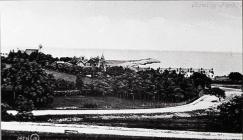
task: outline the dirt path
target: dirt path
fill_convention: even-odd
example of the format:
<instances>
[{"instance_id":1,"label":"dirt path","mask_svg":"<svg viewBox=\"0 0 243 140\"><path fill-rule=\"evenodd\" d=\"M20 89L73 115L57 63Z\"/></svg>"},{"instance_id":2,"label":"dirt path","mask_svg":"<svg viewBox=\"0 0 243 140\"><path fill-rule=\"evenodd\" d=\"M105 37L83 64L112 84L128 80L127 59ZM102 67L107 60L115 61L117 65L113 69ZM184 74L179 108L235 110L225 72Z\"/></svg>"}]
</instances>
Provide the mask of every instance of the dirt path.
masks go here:
<instances>
[{"instance_id":1,"label":"dirt path","mask_svg":"<svg viewBox=\"0 0 243 140\"><path fill-rule=\"evenodd\" d=\"M147 129L139 128L135 128L115 127L103 126L87 125L83 125L63 124L43 123L21 122L1 122L1 130L19 131L32 132L36 132L59 133L65 133L65 131L68 131L77 134L91 134L106 135L127 136L147 137L168 138L172 138L176 139L177 138L196 139L217 140L225 140L229 139L240 140L242 139L242 134L238 133L226 133L204 132L185 131L169 130Z\"/></svg>"},{"instance_id":2,"label":"dirt path","mask_svg":"<svg viewBox=\"0 0 243 140\"><path fill-rule=\"evenodd\" d=\"M32 111L32 112L34 116L53 115L96 115L120 114L150 114L167 113L186 112L198 110L202 110L210 108L213 108L220 104L219 99L215 96L205 95L201 97L193 102L189 104L179 106L162 108L142 109L131 109L111 110L36 110ZM18 111L10 110L8 111L6 111L10 114L16 115Z\"/></svg>"}]
</instances>

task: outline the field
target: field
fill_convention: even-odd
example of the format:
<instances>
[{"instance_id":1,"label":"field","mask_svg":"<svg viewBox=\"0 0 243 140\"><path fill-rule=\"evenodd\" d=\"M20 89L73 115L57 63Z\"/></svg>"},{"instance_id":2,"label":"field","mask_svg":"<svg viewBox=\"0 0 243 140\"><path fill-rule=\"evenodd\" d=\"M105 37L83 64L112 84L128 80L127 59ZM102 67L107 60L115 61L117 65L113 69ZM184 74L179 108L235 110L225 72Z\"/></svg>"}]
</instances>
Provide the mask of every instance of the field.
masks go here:
<instances>
[{"instance_id":1,"label":"field","mask_svg":"<svg viewBox=\"0 0 243 140\"><path fill-rule=\"evenodd\" d=\"M174 106L186 104L186 102L176 103L170 103L151 101L147 101L135 100L120 98L116 97L112 97L88 96L84 96L78 95L80 96L69 96L55 97L53 102L51 106L52 109L83 109L87 108L104 109L129 109L148 108L158 108Z\"/></svg>"}]
</instances>

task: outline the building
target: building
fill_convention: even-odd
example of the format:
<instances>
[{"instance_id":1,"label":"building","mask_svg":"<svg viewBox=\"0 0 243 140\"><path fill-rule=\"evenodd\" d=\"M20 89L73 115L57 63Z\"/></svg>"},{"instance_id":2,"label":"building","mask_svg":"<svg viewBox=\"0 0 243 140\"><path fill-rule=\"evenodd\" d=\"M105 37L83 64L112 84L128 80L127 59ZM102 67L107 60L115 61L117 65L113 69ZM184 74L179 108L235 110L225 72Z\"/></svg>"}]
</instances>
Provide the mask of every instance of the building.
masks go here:
<instances>
[{"instance_id":1,"label":"building","mask_svg":"<svg viewBox=\"0 0 243 140\"><path fill-rule=\"evenodd\" d=\"M88 59L86 59L83 55L82 58L81 56L76 64L77 66L81 66L82 67L87 66Z\"/></svg>"},{"instance_id":2,"label":"building","mask_svg":"<svg viewBox=\"0 0 243 140\"><path fill-rule=\"evenodd\" d=\"M84 67L91 67L96 68L94 67L102 69L100 70L102 71L106 71L107 63L105 60L105 58L103 54L102 54L100 58L98 57L89 59L89 60L82 56L83 57L79 57L79 59L77 63L76 64L77 66Z\"/></svg>"},{"instance_id":3,"label":"building","mask_svg":"<svg viewBox=\"0 0 243 140\"><path fill-rule=\"evenodd\" d=\"M38 49L27 49L26 48L25 53L29 55L34 52L37 52L38 54Z\"/></svg>"},{"instance_id":4,"label":"building","mask_svg":"<svg viewBox=\"0 0 243 140\"><path fill-rule=\"evenodd\" d=\"M1 53L1 56L4 57L8 57L8 53Z\"/></svg>"},{"instance_id":5,"label":"building","mask_svg":"<svg viewBox=\"0 0 243 140\"><path fill-rule=\"evenodd\" d=\"M107 64L104 57L103 52L102 55L100 59L99 58L98 66L101 70L102 71L106 71Z\"/></svg>"}]
</instances>

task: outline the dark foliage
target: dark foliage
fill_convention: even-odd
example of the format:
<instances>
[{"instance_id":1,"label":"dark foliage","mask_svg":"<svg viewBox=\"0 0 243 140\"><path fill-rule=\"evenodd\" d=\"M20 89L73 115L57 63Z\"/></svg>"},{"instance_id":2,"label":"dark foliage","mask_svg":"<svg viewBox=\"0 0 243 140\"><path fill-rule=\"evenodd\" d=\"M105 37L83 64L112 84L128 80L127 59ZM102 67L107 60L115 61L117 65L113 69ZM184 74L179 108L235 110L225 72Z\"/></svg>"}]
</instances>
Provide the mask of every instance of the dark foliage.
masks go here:
<instances>
[{"instance_id":1,"label":"dark foliage","mask_svg":"<svg viewBox=\"0 0 243 140\"><path fill-rule=\"evenodd\" d=\"M210 94L213 95L214 95L220 98L225 98L225 91L219 88L211 88L209 91Z\"/></svg>"},{"instance_id":2,"label":"dark foliage","mask_svg":"<svg viewBox=\"0 0 243 140\"><path fill-rule=\"evenodd\" d=\"M72 57L60 57L60 61L69 62L72 60Z\"/></svg>"},{"instance_id":3,"label":"dark foliage","mask_svg":"<svg viewBox=\"0 0 243 140\"><path fill-rule=\"evenodd\" d=\"M24 52L19 51L15 52L14 51L10 51L10 52L7 58L3 59L5 60L1 62L11 64L18 63L20 61L26 61L24 60L34 61L41 65L41 66L45 66L50 64L54 62L55 61L60 60L57 58L53 58L52 55L48 54L46 54L39 52L34 52L29 55Z\"/></svg>"},{"instance_id":4,"label":"dark foliage","mask_svg":"<svg viewBox=\"0 0 243 140\"><path fill-rule=\"evenodd\" d=\"M110 69L109 74L112 76L110 77L101 76L97 78L92 78L90 83L84 85L82 90L89 91L89 95L98 95L102 96L106 95L115 96L122 98L137 99L144 100L163 101L174 102L178 102L195 98L198 96L198 92L194 86L192 80L184 77L184 75L175 73L175 71L170 72L168 71L161 73L157 70L152 70L154 69L149 70L136 72L131 70L123 69L117 67L113 69ZM119 69L119 74L114 72L114 69Z\"/></svg>"},{"instance_id":5,"label":"dark foliage","mask_svg":"<svg viewBox=\"0 0 243 140\"><path fill-rule=\"evenodd\" d=\"M231 72L228 76L230 80L232 80L234 82L238 82L243 80L243 75L241 73L237 72Z\"/></svg>"},{"instance_id":6,"label":"dark foliage","mask_svg":"<svg viewBox=\"0 0 243 140\"><path fill-rule=\"evenodd\" d=\"M204 74L198 72L194 72L192 76L190 77L193 81L195 87L199 88L199 86L203 89L206 87L210 88L212 81L211 79Z\"/></svg>"},{"instance_id":7,"label":"dark foliage","mask_svg":"<svg viewBox=\"0 0 243 140\"><path fill-rule=\"evenodd\" d=\"M30 62L26 61L23 62L19 61L18 63L14 63L10 68L4 69L1 72L2 79L1 79L2 101L8 104L14 108L20 111L27 111L31 110L35 108L38 108L46 106L50 103L52 102L52 97L54 85L54 79L51 75L47 75L42 69L41 66L34 62Z\"/></svg>"},{"instance_id":8,"label":"dark foliage","mask_svg":"<svg viewBox=\"0 0 243 140\"><path fill-rule=\"evenodd\" d=\"M54 90L72 90L76 89L76 86L74 82L67 81L63 79L59 79L55 80L55 85Z\"/></svg>"},{"instance_id":9,"label":"dark foliage","mask_svg":"<svg viewBox=\"0 0 243 140\"><path fill-rule=\"evenodd\" d=\"M34 121L35 119L35 118L31 112L23 111L22 111L18 112L19 113L15 116L15 120L18 121Z\"/></svg>"},{"instance_id":10,"label":"dark foliage","mask_svg":"<svg viewBox=\"0 0 243 140\"><path fill-rule=\"evenodd\" d=\"M9 105L2 103L1 104L1 120L4 121L9 121L14 119L14 116L10 114L7 113L7 110L12 109Z\"/></svg>"},{"instance_id":11,"label":"dark foliage","mask_svg":"<svg viewBox=\"0 0 243 140\"><path fill-rule=\"evenodd\" d=\"M106 74L113 76L118 76L124 74L125 72L124 68L121 66L116 66L112 67L108 67L106 71Z\"/></svg>"},{"instance_id":12,"label":"dark foliage","mask_svg":"<svg viewBox=\"0 0 243 140\"><path fill-rule=\"evenodd\" d=\"M243 132L242 126L243 122L242 123L243 103L243 97L242 95L234 98L230 101L226 103L223 103L220 107L219 105L220 113L219 117L218 118L220 122L221 120L222 127L225 131L234 132Z\"/></svg>"},{"instance_id":13,"label":"dark foliage","mask_svg":"<svg viewBox=\"0 0 243 140\"><path fill-rule=\"evenodd\" d=\"M82 90L83 86L82 76L81 75L77 75L76 81L76 85L77 89Z\"/></svg>"}]
</instances>

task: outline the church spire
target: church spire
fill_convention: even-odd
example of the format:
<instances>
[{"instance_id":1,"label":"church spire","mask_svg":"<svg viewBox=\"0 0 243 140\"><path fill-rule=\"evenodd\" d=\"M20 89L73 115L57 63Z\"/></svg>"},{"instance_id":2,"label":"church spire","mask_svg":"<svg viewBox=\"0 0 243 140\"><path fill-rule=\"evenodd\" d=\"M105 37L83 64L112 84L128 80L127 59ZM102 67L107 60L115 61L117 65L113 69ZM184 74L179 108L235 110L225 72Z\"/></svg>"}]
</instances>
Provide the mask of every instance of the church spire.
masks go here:
<instances>
[{"instance_id":1,"label":"church spire","mask_svg":"<svg viewBox=\"0 0 243 140\"><path fill-rule=\"evenodd\" d=\"M103 54L102 52L101 59L102 60L104 61L105 59Z\"/></svg>"}]
</instances>

